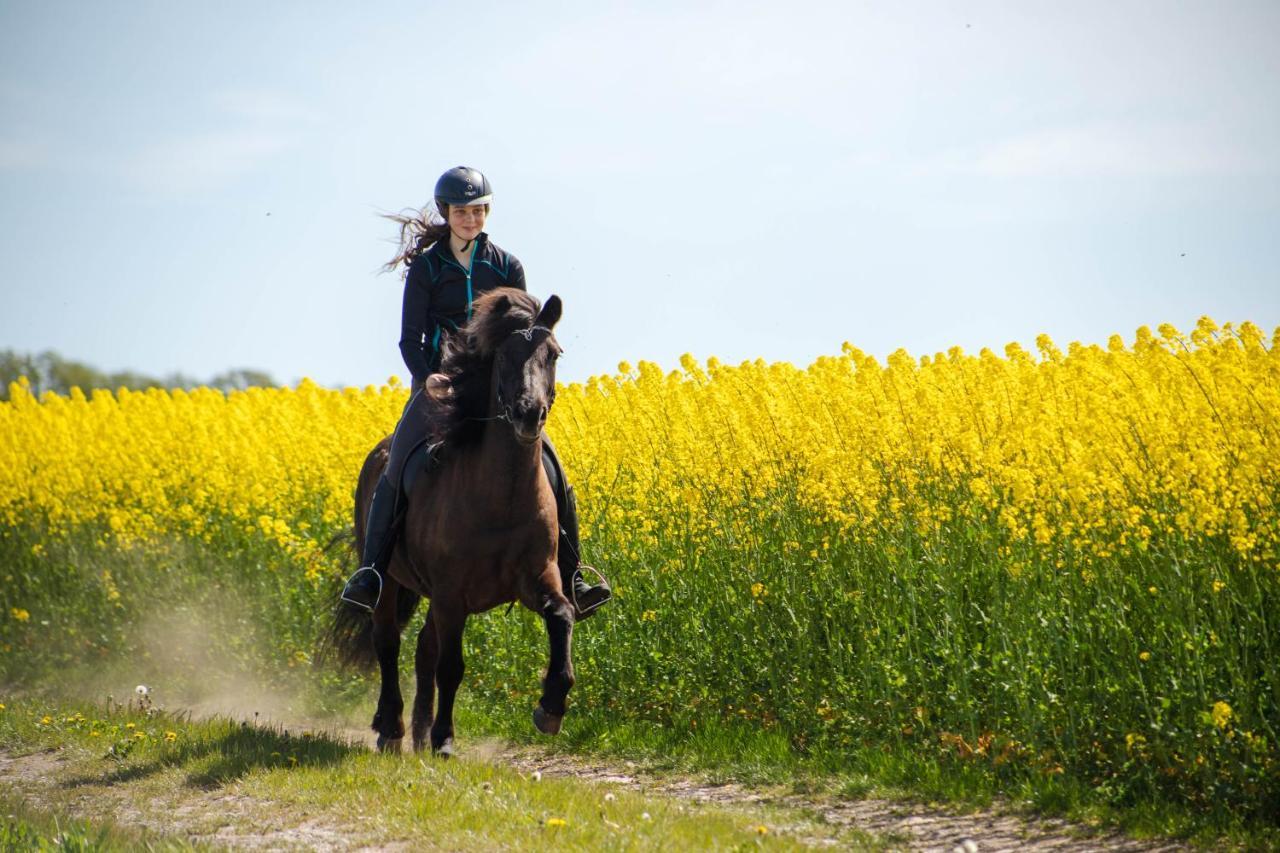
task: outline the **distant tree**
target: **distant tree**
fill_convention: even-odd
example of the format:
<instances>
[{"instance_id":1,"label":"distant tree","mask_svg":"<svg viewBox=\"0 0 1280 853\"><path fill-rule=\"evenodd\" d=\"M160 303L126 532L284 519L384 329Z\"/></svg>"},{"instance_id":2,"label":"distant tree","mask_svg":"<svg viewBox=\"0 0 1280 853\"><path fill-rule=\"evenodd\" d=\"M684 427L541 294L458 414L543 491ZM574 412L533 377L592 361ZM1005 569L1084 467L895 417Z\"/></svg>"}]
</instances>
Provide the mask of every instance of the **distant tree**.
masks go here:
<instances>
[{"instance_id":1,"label":"distant tree","mask_svg":"<svg viewBox=\"0 0 1280 853\"><path fill-rule=\"evenodd\" d=\"M224 372L215 376L207 383L209 387L216 388L225 392L236 390L245 390L252 387L273 387L277 384L271 376L266 372L245 368L241 368Z\"/></svg>"},{"instance_id":2,"label":"distant tree","mask_svg":"<svg viewBox=\"0 0 1280 853\"><path fill-rule=\"evenodd\" d=\"M131 371L105 373L83 363L64 358L54 351L46 351L33 356L8 349L0 351L0 401L9 400L9 385L23 377L27 379L32 393L38 397L48 391L66 396L74 386L87 394L98 388L114 391L119 389L142 390L150 388L190 389L203 385L226 392L256 387L273 387L276 383L266 372L245 368L235 369L219 374L206 383L180 373L170 374L162 379Z\"/></svg>"}]
</instances>

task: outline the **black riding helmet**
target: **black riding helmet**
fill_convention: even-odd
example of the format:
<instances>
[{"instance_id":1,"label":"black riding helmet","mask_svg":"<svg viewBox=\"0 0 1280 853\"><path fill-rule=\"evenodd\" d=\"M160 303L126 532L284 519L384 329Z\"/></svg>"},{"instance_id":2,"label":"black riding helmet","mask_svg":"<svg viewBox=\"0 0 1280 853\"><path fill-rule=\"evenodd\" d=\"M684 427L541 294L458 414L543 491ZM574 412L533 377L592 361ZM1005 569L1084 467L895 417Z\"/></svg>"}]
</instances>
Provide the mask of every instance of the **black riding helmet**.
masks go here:
<instances>
[{"instance_id":1,"label":"black riding helmet","mask_svg":"<svg viewBox=\"0 0 1280 853\"><path fill-rule=\"evenodd\" d=\"M467 206L477 204L489 204L492 197L492 189L486 177L478 170L463 166L457 166L445 172L437 181L434 193L436 204L442 212L447 205Z\"/></svg>"}]
</instances>

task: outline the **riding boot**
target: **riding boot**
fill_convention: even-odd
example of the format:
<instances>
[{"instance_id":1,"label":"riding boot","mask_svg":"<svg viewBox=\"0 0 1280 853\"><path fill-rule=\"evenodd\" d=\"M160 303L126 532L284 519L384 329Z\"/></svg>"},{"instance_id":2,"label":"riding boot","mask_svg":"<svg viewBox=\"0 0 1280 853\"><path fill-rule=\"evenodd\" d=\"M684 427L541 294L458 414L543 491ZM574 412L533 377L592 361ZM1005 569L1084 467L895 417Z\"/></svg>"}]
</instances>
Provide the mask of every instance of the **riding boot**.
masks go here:
<instances>
[{"instance_id":1,"label":"riding boot","mask_svg":"<svg viewBox=\"0 0 1280 853\"><path fill-rule=\"evenodd\" d=\"M383 475L378 479L367 518L361 568L356 571L347 582L340 599L358 608L372 612L380 597L387 560L391 552L390 546L394 539L394 521L397 498L397 488Z\"/></svg>"},{"instance_id":2,"label":"riding boot","mask_svg":"<svg viewBox=\"0 0 1280 853\"><path fill-rule=\"evenodd\" d=\"M575 492L572 486L565 485L564 510L561 514L560 542L558 552L562 586L575 609L575 621L581 621L587 618L611 598L611 590L607 581L591 567L581 563ZM588 585L583 576L583 567L598 575L601 582L597 585Z\"/></svg>"}]
</instances>

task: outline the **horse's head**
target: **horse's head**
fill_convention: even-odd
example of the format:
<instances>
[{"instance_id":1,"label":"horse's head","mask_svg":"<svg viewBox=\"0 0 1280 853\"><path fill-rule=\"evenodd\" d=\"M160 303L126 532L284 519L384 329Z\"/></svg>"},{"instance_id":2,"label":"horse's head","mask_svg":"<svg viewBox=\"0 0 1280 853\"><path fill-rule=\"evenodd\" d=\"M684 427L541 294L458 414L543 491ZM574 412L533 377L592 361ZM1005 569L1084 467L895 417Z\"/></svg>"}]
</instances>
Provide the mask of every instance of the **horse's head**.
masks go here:
<instances>
[{"instance_id":1,"label":"horse's head","mask_svg":"<svg viewBox=\"0 0 1280 853\"><path fill-rule=\"evenodd\" d=\"M497 347L494 359L492 385L499 413L509 421L517 438L522 444L531 445L539 438L555 396L555 374L556 362L562 350L554 336L553 329L561 316L562 306L560 298L552 294L541 308L531 326L511 332Z\"/></svg>"}]
</instances>

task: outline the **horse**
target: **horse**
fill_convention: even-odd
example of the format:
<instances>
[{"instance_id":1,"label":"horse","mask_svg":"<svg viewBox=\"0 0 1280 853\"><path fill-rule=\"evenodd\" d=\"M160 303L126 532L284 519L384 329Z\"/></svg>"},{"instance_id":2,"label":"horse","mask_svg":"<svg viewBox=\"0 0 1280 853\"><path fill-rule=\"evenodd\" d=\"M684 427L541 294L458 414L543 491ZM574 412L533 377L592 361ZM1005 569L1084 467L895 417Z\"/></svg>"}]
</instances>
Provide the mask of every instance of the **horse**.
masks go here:
<instances>
[{"instance_id":1,"label":"horse","mask_svg":"<svg viewBox=\"0 0 1280 853\"><path fill-rule=\"evenodd\" d=\"M542 734L559 734L574 679L571 651L574 610L563 591L557 560L559 529L555 498L542 463L542 431L555 396L555 364L562 351L552 331L562 313L562 301L553 294L544 305L521 289L497 288L476 299L471 319L445 343L441 372L426 383L434 399L431 433L441 444L402 500L405 514L377 606L371 616L341 603L336 610L328 638L341 661L380 667L381 687L372 726L379 751L399 751L405 731L398 667L401 634L421 597L430 600L425 621L418 635L415 662L417 687L411 723L413 751L423 751L429 737L431 753L447 757L454 753L453 705L464 671L462 640L467 617L516 601L543 617L549 642L549 661L532 722ZM355 493L356 553L363 549L369 499L389 456L390 435L367 454Z\"/></svg>"}]
</instances>

